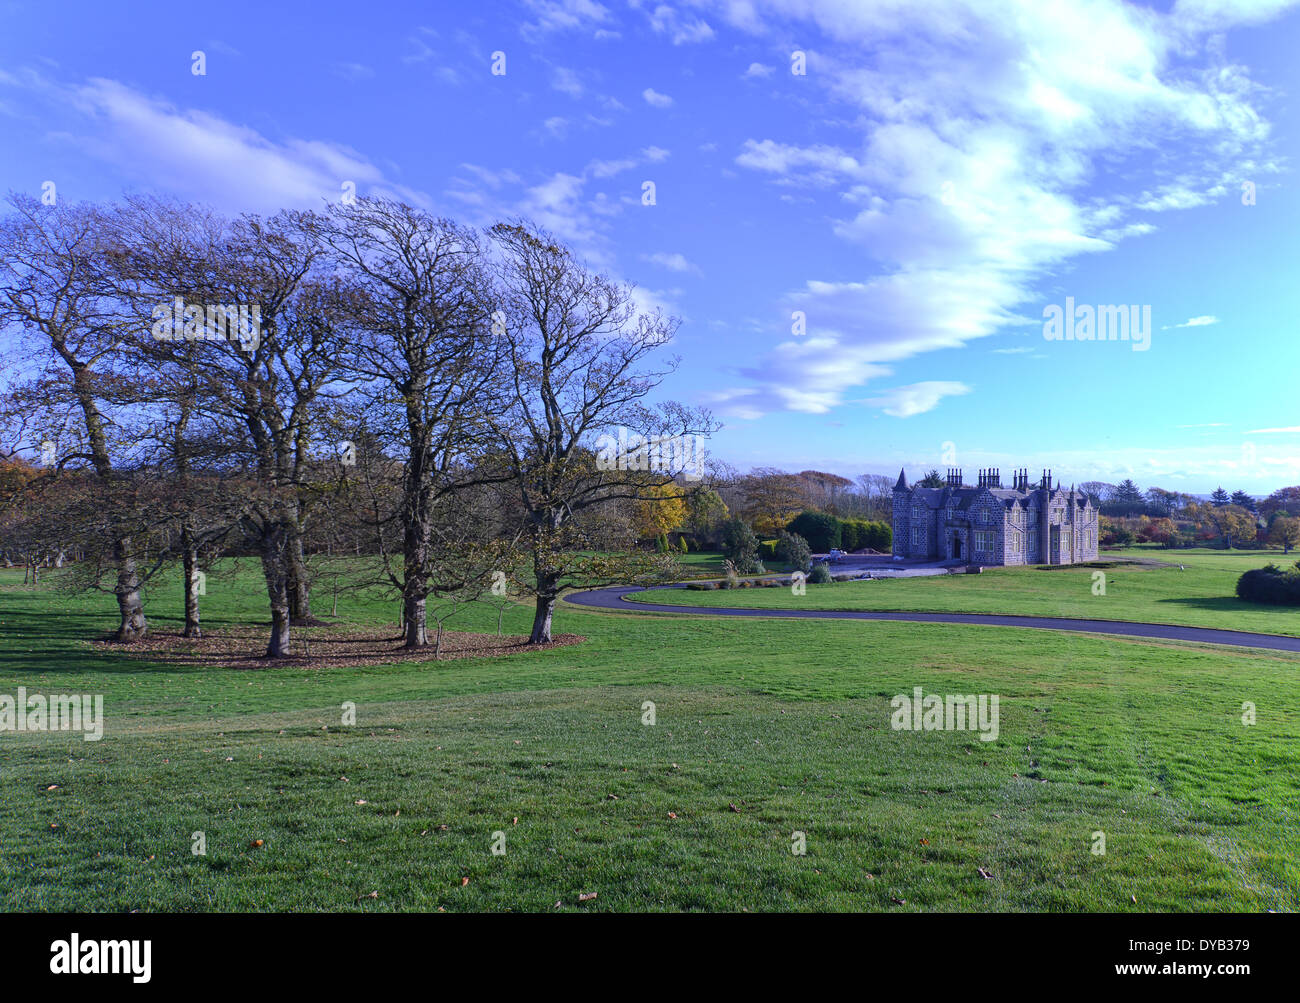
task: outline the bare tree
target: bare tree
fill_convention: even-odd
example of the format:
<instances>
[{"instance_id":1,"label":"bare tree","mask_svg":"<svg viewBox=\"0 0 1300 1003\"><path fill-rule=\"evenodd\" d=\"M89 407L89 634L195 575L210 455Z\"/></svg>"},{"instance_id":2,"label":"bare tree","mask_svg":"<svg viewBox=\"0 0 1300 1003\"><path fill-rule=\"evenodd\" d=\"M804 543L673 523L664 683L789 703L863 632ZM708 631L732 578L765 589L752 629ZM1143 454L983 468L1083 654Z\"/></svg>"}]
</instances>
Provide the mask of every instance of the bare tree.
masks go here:
<instances>
[{"instance_id":1,"label":"bare tree","mask_svg":"<svg viewBox=\"0 0 1300 1003\"><path fill-rule=\"evenodd\" d=\"M196 401L226 443L230 453L247 463L249 478L242 522L260 553L273 623L266 656L283 657L289 653L290 623L310 621L310 583L302 544L315 486L307 480L314 472L310 454L314 424L331 396L347 390L339 384L340 320L346 313L347 288L322 269L322 249L317 234L317 215L286 211L268 219L247 216L231 222L199 209L151 200L133 200L131 207L129 254L119 271L135 284L131 301L162 312L157 323L165 325L170 305L171 335L154 328L159 352L195 378ZM233 331L226 322L236 310L240 321Z\"/></svg>"},{"instance_id":2,"label":"bare tree","mask_svg":"<svg viewBox=\"0 0 1300 1003\"><path fill-rule=\"evenodd\" d=\"M672 402L652 409L644 400L678 364L674 358L656 368L645 367L649 356L670 342L678 322L638 308L633 289L592 272L547 233L526 222L496 224L490 231L501 254L498 328L509 363L509 404L494 420L498 436L500 461L509 475L523 519L526 545L531 557L532 577L519 583L536 596L530 643L550 642L555 603L563 588L621 577L659 573L665 565L642 558L582 553L591 544L584 517L608 498L653 499L653 488L674 482L673 445L679 459L694 440L716 429L708 414ZM598 457L592 438L619 434L640 443L629 458L606 446Z\"/></svg>"},{"instance_id":3,"label":"bare tree","mask_svg":"<svg viewBox=\"0 0 1300 1003\"><path fill-rule=\"evenodd\" d=\"M406 647L428 645L427 606L431 592L454 587L452 581L437 582L439 568L459 582L458 565L435 551L449 535L458 536L458 507L450 502L459 493L494 476L487 467L474 467L473 456L483 448L490 427L484 417L500 407L499 349L488 328L487 280L479 238L473 231L396 201L363 198L351 205L332 206L321 232L335 259L348 271L356 290L350 324L354 337L346 353L347 375L358 383L366 426L379 450L390 450L401 459L401 486L394 504L372 507L365 517L375 533L385 579L402 598ZM372 490L364 496L378 501L380 493ZM468 586L460 581L458 595Z\"/></svg>"},{"instance_id":4,"label":"bare tree","mask_svg":"<svg viewBox=\"0 0 1300 1003\"><path fill-rule=\"evenodd\" d=\"M60 464L85 462L106 488L116 477L111 441L115 408L129 384L121 369L121 339L128 336L131 318L124 316L105 265L115 251L105 215L95 207L80 205L44 206L32 198L13 194L8 200L13 212L0 222L0 327L15 329L35 347L42 373L37 379L49 407L66 403L75 408L80 418L80 448L59 458ZM115 577L112 588L120 612L116 639L125 643L139 639L147 630L135 550L130 533L109 518L103 528L110 540Z\"/></svg>"}]
</instances>

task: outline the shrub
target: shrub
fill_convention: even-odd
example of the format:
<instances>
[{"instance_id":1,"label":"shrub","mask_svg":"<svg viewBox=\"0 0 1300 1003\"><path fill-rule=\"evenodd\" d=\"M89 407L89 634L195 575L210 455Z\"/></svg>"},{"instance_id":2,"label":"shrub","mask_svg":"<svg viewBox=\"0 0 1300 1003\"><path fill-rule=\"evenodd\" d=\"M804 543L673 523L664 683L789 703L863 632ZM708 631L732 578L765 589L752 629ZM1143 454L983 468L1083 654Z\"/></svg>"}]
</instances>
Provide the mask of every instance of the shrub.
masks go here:
<instances>
[{"instance_id":1,"label":"shrub","mask_svg":"<svg viewBox=\"0 0 1300 1003\"><path fill-rule=\"evenodd\" d=\"M759 543L758 553L762 559L771 560L777 560L779 556L778 551L778 540L764 540Z\"/></svg>"},{"instance_id":2,"label":"shrub","mask_svg":"<svg viewBox=\"0 0 1300 1003\"><path fill-rule=\"evenodd\" d=\"M824 553L841 546L841 522L833 516L821 512L805 511L789 523L786 528L789 532L803 537L814 552Z\"/></svg>"},{"instance_id":3,"label":"shrub","mask_svg":"<svg viewBox=\"0 0 1300 1003\"><path fill-rule=\"evenodd\" d=\"M763 570L758 558L758 541L751 528L742 519L733 518L724 525L722 534L723 550L726 558L732 562L735 571L740 574L751 574Z\"/></svg>"},{"instance_id":4,"label":"shrub","mask_svg":"<svg viewBox=\"0 0 1300 1003\"><path fill-rule=\"evenodd\" d=\"M888 523L879 521L864 521L860 523L858 541L858 549L870 548L883 553L889 553L892 549L892 528Z\"/></svg>"},{"instance_id":5,"label":"shrub","mask_svg":"<svg viewBox=\"0 0 1300 1003\"><path fill-rule=\"evenodd\" d=\"M840 546L847 551L859 550L863 545L860 541L863 520L849 519L841 521L841 541Z\"/></svg>"},{"instance_id":6,"label":"shrub","mask_svg":"<svg viewBox=\"0 0 1300 1003\"><path fill-rule=\"evenodd\" d=\"M828 584L832 581L832 577L826 562L820 562L813 565L811 572L808 578L809 584Z\"/></svg>"},{"instance_id":7,"label":"shrub","mask_svg":"<svg viewBox=\"0 0 1300 1003\"><path fill-rule=\"evenodd\" d=\"M689 549L686 537L684 536L679 538L679 551L684 554L689 552Z\"/></svg>"},{"instance_id":8,"label":"shrub","mask_svg":"<svg viewBox=\"0 0 1300 1003\"><path fill-rule=\"evenodd\" d=\"M1300 567L1296 570L1285 570L1270 564L1262 568L1249 570L1240 577L1236 586L1236 595L1244 601L1277 605L1300 606Z\"/></svg>"},{"instance_id":9,"label":"shrub","mask_svg":"<svg viewBox=\"0 0 1300 1003\"><path fill-rule=\"evenodd\" d=\"M719 586L714 582L690 582L687 587L692 590L714 590Z\"/></svg>"},{"instance_id":10,"label":"shrub","mask_svg":"<svg viewBox=\"0 0 1300 1003\"><path fill-rule=\"evenodd\" d=\"M782 531L775 543L773 556L785 561L797 570L805 570L811 562L811 549L807 541L800 535Z\"/></svg>"}]
</instances>

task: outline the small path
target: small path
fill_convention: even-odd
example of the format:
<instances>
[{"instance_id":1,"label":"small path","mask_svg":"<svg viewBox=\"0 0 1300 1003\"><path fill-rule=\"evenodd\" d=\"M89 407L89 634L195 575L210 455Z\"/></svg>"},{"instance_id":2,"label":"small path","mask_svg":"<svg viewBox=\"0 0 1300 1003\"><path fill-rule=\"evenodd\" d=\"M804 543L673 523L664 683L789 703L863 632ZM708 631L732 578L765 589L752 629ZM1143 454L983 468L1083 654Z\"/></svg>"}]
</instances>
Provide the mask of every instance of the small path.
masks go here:
<instances>
[{"instance_id":1,"label":"small path","mask_svg":"<svg viewBox=\"0 0 1300 1003\"><path fill-rule=\"evenodd\" d=\"M1300 637L1294 637L1220 629L1137 622L1014 615L923 612L851 611L686 606L638 602L632 595L646 590L640 587L619 586L574 593L566 596L565 601L581 606L625 612L667 612L698 615L806 619L834 619L990 625L1104 634L1227 645L1300 653ZM684 587L679 585L655 586L655 590Z\"/></svg>"}]
</instances>

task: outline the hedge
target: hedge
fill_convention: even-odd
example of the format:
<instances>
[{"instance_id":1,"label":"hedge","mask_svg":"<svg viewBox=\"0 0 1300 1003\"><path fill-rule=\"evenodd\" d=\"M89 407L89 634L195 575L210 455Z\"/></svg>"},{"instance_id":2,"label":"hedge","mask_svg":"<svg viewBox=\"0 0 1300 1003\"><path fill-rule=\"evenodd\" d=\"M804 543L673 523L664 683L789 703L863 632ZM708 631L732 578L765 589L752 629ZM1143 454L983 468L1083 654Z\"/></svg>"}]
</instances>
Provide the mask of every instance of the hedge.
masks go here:
<instances>
[{"instance_id":1,"label":"hedge","mask_svg":"<svg viewBox=\"0 0 1300 1003\"><path fill-rule=\"evenodd\" d=\"M1297 562L1297 570L1284 570L1272 564L1245 572L1239 579L1236 586L1236 595L1244 601L1277 605L1300 606L1300 562Z\"/></svg>"}]
</instances>

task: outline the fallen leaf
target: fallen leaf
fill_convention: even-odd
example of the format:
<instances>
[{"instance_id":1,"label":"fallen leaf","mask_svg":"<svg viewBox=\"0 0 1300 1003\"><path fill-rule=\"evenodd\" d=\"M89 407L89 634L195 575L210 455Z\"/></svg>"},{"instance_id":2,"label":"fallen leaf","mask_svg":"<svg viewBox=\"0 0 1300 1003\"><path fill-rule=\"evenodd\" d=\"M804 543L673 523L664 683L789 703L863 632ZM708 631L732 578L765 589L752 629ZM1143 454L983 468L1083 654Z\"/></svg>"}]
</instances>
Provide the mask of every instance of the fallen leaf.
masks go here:
<instances>
[{"instance_id":1,"label":"fallen leaf","mask_svg":"<svg viewBox=\"0 0 1300 1003\"><path fill-rule=\"evenodd\" d=\"M583 902L596 899L598 892L592 892L590 893L580 893L578 897L578 902Z\"/></svg>"},{"instance_id":2,"label":"fallen leaf","mask_svg":"<svg viewBox=\"0 0 1300 1003\"><path fill-rule=\"evenodd\" d=\"M249 848L259 848L264 845L264 841L261 839L256 839L249 844Z\"/></svg>"},{"instance_id":3,"label":"fallen leaf","mask_svg":"<svg viewBox=\"0 0 1300 1003\"><path fill-rule=\"evenodd\" d=\"M668 812L668 818L671 819L676 819L678 816L673 812Z\"/></svg>"},{"instance_id":4,"label":"fallen leaf","mask_svg":"<svg viewBox=\"0 0 1300 1003\"><path fill-rule=\"evenodd\" d=\"M461 882L461 886L463 887L468 885L470 880L468 877L463 877Z\"/></svg>"},{"instance_id":5,"label":"fallen leaf","mask_svg":"<svg viewBox=\"0 0 1300 1003\"><path fill-rule=\"evenodd\" d=\"M741 813L740 809L736 807L735 803L729 803L729 809L733 812L737 813Z\"/></svg>"},{"instance_id":6,"label":"fallen leaf","mask_svg":"<svg viewBox=\"0 0 1300 1003\"><path fill-rule=\"evenodd\" d=\"M986 879L992 879L993 875L989 871L982 867L977 868L979 875Z\"/></svg>"}]
</instances>

